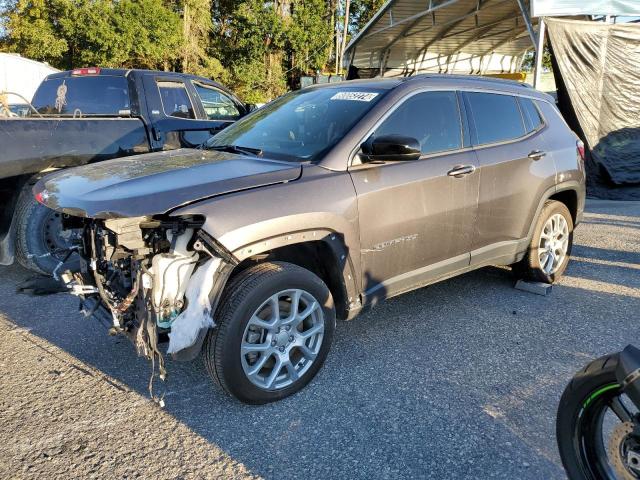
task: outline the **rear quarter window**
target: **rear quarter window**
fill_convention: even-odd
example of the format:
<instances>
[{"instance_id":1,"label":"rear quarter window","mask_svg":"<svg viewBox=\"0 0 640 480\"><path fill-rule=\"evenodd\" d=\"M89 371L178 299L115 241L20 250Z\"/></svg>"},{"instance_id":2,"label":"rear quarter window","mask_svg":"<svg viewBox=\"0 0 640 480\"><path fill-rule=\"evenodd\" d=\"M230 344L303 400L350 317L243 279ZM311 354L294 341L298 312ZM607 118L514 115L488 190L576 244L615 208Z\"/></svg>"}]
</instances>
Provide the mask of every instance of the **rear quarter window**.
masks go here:
<instances>
[{"instance_id":1,"label":"rear quarter window","mask_svg":"<svg viewBox=\"0 0 640 480\"><path fill-rule=\"evenodd\" d=\"M527 132L531 132L537 130L543 126L544 122L542 117L539 111L532 100L528 98L522 98L522 96L519 100L525 122L527 128Z\"/></svg>"},{"instance_id":2,"label":"rear quarter window","mask_svg":"<svg viewBox=\"0 0 640 480\"><path fill-rule=\"evenodd\" d=\"M526 133L521 112L515 97L507 94L501 94L470 92L465 93L469 104L477 136L477 143L481 145L511 140L521 137Z\"/></svg>"},{"instance_id":3,"label":"rear quarter window","mask_svg":"<svg viewBox=\"0 0 640 480\"><path fill-rule=\"evenodd\" d=\"M46 80L40 85L34 96L32 103L38 112L43 115L70 116L103 115L107 116L130 115L130 103L127 79L123 76L100 75L101 76L93 76L55 78Z\"/></svg>"}]
</instances>

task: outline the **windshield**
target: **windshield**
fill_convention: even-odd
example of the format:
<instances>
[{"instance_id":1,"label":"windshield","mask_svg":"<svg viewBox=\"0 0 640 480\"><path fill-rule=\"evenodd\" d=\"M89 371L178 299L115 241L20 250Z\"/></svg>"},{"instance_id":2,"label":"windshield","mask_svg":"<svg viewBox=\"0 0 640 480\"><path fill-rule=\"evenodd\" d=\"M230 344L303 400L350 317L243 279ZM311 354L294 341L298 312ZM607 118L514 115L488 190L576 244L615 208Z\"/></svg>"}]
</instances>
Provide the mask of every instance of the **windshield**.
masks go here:
<instances>
[{"instance_id":1,"label":"windshield","mask_svg":"<svg viewBox=\"0 0 640 480\"><path fill-rule=\"evenodd\" d=\"M253 149L271 158L294 161L313 161L319 158L337 143L383 96L386 90L345 86L341 88L324 88L305 90L290 93L274 101L228 127L213 137L205 144L205 148L218 148L232 145L238 149Z\"/></svg>"},{"instance_id":2,"label":"windshield","mask_svg":"<svg viewBox=\"0 0 640 480\"><path fill-rule=\"evenodd\" d=\"M32 103L38 112L43 115L68 116L100 115L117 116L130 114L129 92L126 78L122 76L117 76L99 75L101 76L59 77L45 80L39 87L34 96Z\"/></svg>"}]
</instances>

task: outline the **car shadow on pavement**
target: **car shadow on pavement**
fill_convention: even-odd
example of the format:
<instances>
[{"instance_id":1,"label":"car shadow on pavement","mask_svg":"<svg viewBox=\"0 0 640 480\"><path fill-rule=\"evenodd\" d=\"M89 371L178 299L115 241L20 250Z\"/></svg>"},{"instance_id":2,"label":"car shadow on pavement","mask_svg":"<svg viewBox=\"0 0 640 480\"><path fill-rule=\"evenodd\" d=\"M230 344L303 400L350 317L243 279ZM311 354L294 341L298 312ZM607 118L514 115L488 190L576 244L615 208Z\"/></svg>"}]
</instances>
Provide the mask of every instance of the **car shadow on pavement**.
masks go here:
<instances>
[{"instance_id":1,"label":"car shadow on pavement","mask_svg":"<svg viewBox=\"0 0 640 480\"><path fill-rule=\"evenodd\" d=\"M514 290L511 272L502 268L486 268L391 299L353 321L338 323L335 341L324 368L308 387L286 400L260 407L243 405L221 393L210 381L200 360L185 364L168 361L168 382L156 382L156 393L165 395L166 411L259 476L284 478L379 477L487 478L489 472L499 478L563 478L553 435L556 403L567 379L587 359L625 345L625 333L634 325L630 313L640 309L640 299L607 294L594 295L578 287L557 286L548 298ZM93 320L85 319L77 312L75 299L64 294L46 298L16 297L0 306L0 313L17 324L146 397L151 364L136 356L132 345L124 338L107 336L105 328ZM14 267L2 270L1 295L10 298L12 286L29 275ZM568 275L576 270L571 264Z\"/></svg>"}]
</instances>

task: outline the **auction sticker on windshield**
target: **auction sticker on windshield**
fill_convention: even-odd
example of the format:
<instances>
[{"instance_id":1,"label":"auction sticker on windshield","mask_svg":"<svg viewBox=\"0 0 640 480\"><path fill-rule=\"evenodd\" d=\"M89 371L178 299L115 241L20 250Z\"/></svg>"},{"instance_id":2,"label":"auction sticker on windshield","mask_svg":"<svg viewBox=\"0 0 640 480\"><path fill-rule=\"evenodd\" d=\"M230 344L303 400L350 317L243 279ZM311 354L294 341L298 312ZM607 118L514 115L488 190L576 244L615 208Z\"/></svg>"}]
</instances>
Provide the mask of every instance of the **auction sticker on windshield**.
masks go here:
<instances>
[{"instance_id":1,"label":"auction sticker on windshield","mask_svg":"<svg viewBox=\"0 0 640 480\"><path fill-rule=\"evenodd\" d=\"M372 92L352 92L348 91L346 92L339 92L332 96L330 100L337 100L358 101L369 102L375 98L379 94Z\"/></svg>"}]
</instances>

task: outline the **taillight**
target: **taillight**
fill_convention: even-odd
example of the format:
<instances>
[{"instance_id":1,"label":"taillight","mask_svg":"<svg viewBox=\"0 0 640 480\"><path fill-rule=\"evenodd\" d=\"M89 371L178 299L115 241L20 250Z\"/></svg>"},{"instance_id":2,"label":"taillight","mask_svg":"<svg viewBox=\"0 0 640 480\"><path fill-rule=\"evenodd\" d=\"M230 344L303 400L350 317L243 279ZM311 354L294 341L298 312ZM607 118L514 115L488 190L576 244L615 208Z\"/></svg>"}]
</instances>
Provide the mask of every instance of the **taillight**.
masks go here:
<instances>
[{"instance_id":1,"label":"taillight","mask_svg":"<svg viewBox=\"0 0 640 480\"><path fill-rule=\"evenodd\" d=\"M47 191L46 190L42 190L44 191L39 192L34 196L36 201L44 205L49 196Z\"/></svg>"},{"instance_id":2,"label":"taillight","mask_svg":"<svg viewBox=\"0 0 640 480\"><path fill-rule=\"evenodd\" d=\"M96 75L100 74L100 68L98 67L89 67L87 68L81 68L75 69L72 71L72 75Z\"/></svg>"},{"instance_id":3,"label":"taillight","mask_svg":"<svg viewBox=\"0 0 640 480\"><path fill-rule=\"evenodd\" d=\"M585 149L584 144L581 140L577 140L576 145L577 151L582 161L584 162L585 158Z\"/></svg>"}]
</instances>

